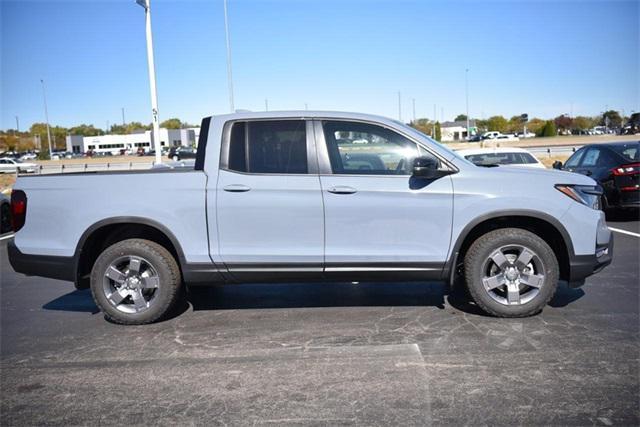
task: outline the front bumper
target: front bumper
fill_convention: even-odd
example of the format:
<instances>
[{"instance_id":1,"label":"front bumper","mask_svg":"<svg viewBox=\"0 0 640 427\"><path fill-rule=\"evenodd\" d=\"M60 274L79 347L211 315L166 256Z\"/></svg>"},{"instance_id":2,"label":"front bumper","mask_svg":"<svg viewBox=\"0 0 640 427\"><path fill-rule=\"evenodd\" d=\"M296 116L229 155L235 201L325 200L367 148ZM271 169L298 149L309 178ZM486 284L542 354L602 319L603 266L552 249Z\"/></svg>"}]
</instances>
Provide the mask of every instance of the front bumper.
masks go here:
<instances>
[{"instance_id":1,"label":"front bumper","mask_svg":"<svg viewBox=\"0 0 640 427\"><path fill-rule=\"evenodd\" d=\"M594 254L592 255L584 255L574 256L570 258L569 263L570 270L569 273L569 287L576 288L582 286L586 278L601 271L612 262L614 241L613 234L611 234L608 243L603 245L598 245Z\"/></svg>"},{"instance_id":2,"label":"front bumper","mask_svg":"<svg viewBox=\"0 0 640 427\"><path fill-rule=\"evenodd\" d=\"M75 264L74 257L24 254L18 249L13 240L10 240L7 246L9 261L11 265L16 272L25 274L31 276L40 276L60 280L75 281Z\"/></svg>"}]
</instances>

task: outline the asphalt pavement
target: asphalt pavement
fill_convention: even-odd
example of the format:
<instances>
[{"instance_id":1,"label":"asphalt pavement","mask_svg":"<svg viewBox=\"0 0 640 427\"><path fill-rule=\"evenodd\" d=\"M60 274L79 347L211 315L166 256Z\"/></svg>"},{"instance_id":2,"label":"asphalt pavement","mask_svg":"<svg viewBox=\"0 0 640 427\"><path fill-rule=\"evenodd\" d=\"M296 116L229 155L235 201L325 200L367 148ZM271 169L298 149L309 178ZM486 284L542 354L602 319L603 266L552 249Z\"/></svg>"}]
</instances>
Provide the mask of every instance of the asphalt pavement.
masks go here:
<instances>
[{"instance_id":1,"label":"asphalt pavement","mask_svg":"<svg viewBox=\"0 0 640 427\"><path fill-rule=\"evenodd\" d=\"M564 283L541 315L524 319L498 319L486 316L459 297L446 295L444 285L424 283L230 285L196 290L175 317L155 325L124 327L108 323L97 310L88 291L76 291L70 283L15 274L8 263L5 240L0 243L0 355L0 425L129 425L152 424L207 425L582 425L636 425L640 424L639 237L616 232L614 262L579 289L568 289ZM619 217L609 226L640 234L639 221Z\"/></svg>"}]
</instances>

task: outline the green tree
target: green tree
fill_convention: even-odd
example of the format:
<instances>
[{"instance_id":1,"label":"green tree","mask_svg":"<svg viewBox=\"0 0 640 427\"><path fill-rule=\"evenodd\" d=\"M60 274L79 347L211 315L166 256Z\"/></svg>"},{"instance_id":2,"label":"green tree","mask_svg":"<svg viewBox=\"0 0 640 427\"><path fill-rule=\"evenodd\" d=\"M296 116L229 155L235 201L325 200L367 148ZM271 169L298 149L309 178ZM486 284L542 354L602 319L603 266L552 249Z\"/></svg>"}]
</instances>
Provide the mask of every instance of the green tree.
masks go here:
<instances>
[{"instance_id":1,"label":"green tree","mask_svg":"<svg viewBox=\"0 0 640 427\"><path fill-rule=\"evenodd\" d=\"M507 132L508 128L508 123L507 119L502 116L493 116L488 119L486 124L489 131Z\"/></svg>"},{"instance_id":2,"label":"green tree","mask_svg":"<svg viewBox=\"0 0 640 427\"><path fill-rule=\"evenodd\" d=\"M621 127L622 123L622 118L619 112L614 110L611 110L604 112L600 121L600 125L611 127Z\"/></svg>"},{"instance_id":3,"label":"green tree","mask_svg":"<svg viewBox=\"0 0 640 427\"><path fill-rule=\"evenodd\" d=\"M441 126L440 122L436 122L435 125L435 139L440 142L442 139Z\"/></svg>"},{"instance_id":4,"label":"green tree","mask_svg":"<svg viewBox=\"0 0 640 427\"><path fill-rule=\"evenodd\" d=\"M557 133L555 125L553 121L549 120L547 120L537 136L547 137L556 136L557 136Z\"/></svg>"},{"instance_id":5,"label":"green tree","mask_svg":"<svg viewBox=\"0 0 640 427\"><path fill-rule=\"evenodd\" d=\"M463 114L458 114L454 120L455 121L466 121L467 119L467 115Z\"/></svg>"},{"instance_id":6,"label":"green tree","mask_svg":"<svg viewBox=\"0 0 640 427\"><path fill-rule=\"evenodd\" d=\"M544 126L546 122L543 120L539 118L531 118L527 123L527 131L533 133L537 135L541 135L542 129Z\"/></svg>"},{"instance_id":7,"label":"green tree","mask_svg":"<svg viewBox=\"0 0 640 427\"><path fill-rule=\"evenodd\" d=\"M100 129L94 127L93 125L81 124L82 125L75 126L69 129L69 134L74 135L91 136L95 136L102 135L104 132Z\"/></svg>"},{"instance_id":8,"label":"green tree","mask_svg":"<svg viewBox=\"0 0 640 427\"><path fill-rule=\"evenodd\" d=\"M160 127L170 129L181 129L182 127L182 122L177 118L171 118L167 120L166 120L161 123L160 122Z\"/></svg>"},{"instance_id":9,"label":"green tree","mask_svg":"<svg viewBox=\"0 0 640 427\"><path fill-rule=\"evenodd\" d=\"M573 119L573 127L574 129L585 130L589 129L597 125L598 122L593 120L593 118L584 116L578 116Z\"/></svg>"}]
</instances>

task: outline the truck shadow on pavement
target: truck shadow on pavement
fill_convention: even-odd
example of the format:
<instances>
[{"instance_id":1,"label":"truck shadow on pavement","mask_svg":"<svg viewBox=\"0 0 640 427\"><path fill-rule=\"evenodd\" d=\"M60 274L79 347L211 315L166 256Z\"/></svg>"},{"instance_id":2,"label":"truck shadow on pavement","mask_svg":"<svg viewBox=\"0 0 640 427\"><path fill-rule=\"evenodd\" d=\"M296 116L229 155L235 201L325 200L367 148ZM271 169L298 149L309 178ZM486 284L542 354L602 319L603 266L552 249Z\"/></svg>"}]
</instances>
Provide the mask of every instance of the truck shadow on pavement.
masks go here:
<instances>
[{"instance_id":1,"label":"truck shadow on pavement","mask_svg":"<svg viewBox=\"0 0 640 427\"><path fill-rule=\"evenodd\" d=\"M191 306L194 311L214 310L294 308L345 307L408 306L435 307L444 311L446 303L458 310L474 315L487 316L461 291L449 292L447 286L440 283L408 282L404 283L370 283L352 284L348 283L260 284L216 285L208 287L191 287L187 299L177 306L167 320L182 314ZM44 310L83 312L94 314L100 313L89 290L75 290L43 305ZM581 289L570 289L564 282L560 282L556 295L548 304L553 307L564 307L581 298L586 293Z\"/></svg>"}]
</instances>

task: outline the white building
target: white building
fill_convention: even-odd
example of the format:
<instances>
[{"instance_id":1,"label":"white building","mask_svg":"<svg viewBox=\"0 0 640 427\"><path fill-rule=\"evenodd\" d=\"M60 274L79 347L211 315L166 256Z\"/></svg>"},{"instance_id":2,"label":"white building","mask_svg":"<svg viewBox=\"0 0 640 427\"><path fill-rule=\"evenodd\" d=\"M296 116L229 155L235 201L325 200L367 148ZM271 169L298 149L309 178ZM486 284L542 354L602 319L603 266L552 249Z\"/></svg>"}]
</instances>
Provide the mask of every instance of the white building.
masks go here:
<instances>
[{"instance_id":1,"label":"white building","mask_svg":"<svg viewBox=\"0 0 640 427\"><path fill-rule=\"evenodd\" d=\"M67 151L77 153L83 153L90 150L96 152L110 152L114 154L120 154L122 149L134 154L140 147L147 151L151 150L155 147L151 130L136 133L121 135L112 134L87 137L71 135L67 135ZM193 129L171 129L161 128L159 133L160 137L160 144L162 147L181 146L191 146L196 144L196 133Z\"/></svg>"},{"instance_id":2,"label":"white building","mask_svg":"<svg viewBox=\"0 0 640 427\"><path fill-rule=\"evenodd\" d=\"M454 121L452 122L443 122L441 126L441 141L446 142L465 141L467 138L467 121ZM477 132L476 124L474 120L469 121L470 134L474 136Z\"/></svg>"}]
</instances>

